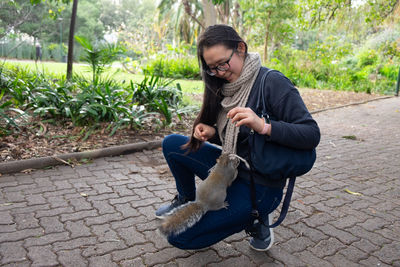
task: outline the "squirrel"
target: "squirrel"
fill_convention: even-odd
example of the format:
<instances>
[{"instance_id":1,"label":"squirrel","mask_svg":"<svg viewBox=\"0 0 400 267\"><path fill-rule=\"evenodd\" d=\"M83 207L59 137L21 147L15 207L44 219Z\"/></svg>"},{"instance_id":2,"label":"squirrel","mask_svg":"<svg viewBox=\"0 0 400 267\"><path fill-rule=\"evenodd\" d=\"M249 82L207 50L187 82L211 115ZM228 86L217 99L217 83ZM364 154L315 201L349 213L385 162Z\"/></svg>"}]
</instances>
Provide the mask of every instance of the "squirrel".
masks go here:
<instances>
[{"instance_id":1,"label":"squirrel","mask_svg":"<svg viewBox=\"0 0 400 267\"><path fill-rule=\"evenodd\" d=\"M200 183L196 190L196 196L195 201L191 201L183 205L178 207L171 211L160 225L159 230L164 236L177 235L183 232L198 222L207 211L213 211L228 207L228 203L225 201L227 193L226 191L235 179L237 175L237 166L240 162L234 157L238 157L237 155L224 153L217 159L215 166L211 169L208 177Z\"/></svg>"}]
</instances>

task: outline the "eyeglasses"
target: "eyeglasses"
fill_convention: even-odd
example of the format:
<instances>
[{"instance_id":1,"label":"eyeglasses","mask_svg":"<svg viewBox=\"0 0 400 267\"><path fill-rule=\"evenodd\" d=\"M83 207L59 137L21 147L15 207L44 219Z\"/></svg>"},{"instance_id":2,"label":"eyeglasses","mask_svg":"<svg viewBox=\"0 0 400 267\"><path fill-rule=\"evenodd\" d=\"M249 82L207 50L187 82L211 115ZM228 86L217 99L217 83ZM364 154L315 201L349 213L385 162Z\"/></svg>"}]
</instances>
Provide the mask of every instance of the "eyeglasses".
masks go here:
<instances>
[{"instance_id":1,"label":"eyeglasses","mask_svg":"<svg viewBox=\"0 0 400 267\"><path fill-rule=\"evenodd\" d=\"M230 64L229 63L235 51L234 49L232 52L232 53L228 59L228 60L220 64L219 64L215 67L211 68L207 66L206 73L211 76L215 76L217 73L217 71L226 71L230 68Z\"/></svg>"}]
</instances>

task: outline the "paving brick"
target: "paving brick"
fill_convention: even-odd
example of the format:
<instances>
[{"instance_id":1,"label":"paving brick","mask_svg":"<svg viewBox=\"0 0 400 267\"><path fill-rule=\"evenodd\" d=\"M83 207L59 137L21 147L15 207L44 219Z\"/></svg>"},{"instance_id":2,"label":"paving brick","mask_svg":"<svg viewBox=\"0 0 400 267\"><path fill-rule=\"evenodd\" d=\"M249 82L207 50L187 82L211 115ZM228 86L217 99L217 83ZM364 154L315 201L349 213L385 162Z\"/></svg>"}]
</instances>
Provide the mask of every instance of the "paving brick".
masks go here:
<instances>
[{"instance_id":1,"label":"paving brick","mask_svg":"<svg viewBox=\"0 0 400 267\"><path fill-rule=\"evenodd\" d=\"M132 227L124 228L120 228L115 231L117 231L119 236L123 239L128 246L130 246L138 244L147 242L147 241L144 235L136 230L133 226Z\"/></svg>"},{"instance_id":2,"label":"paving brick","mask_svg":"<svg viewBox=\"0 0 400 267\"><path fill-rule=\"evenodd\" d=\"M119 263L121 267L140 267L144 266L143 259L139 257L131 260L124 260ZM176 264L172 263L173 265L171 266L177 266ZM164 267L168 267L166 266L164 265Z\"/></svg>"},{"instance_id":3,"label":"paving brick","mask_svg":"<svg viewBox=\"0 0 400 267\"><path fill-rule=\"evenodd\" d=\"M311 240L306 237L302 236L301 237L293 238L285 242L285 250L286 250L290 253L300 252L306 250L309 245L310 247L313 243Z\"/></svg>"},{"instance_id":4,"label":"paving brick","mask_svg":"<svg viewBox=\"0 0 400 267\"><path fill-rule=\"evenodd\" d=\"M88 260L83 257L82 257L80 249L76 249L72 250L64 250L60 251L57 253L59 261L63 266L85 267L88 266Z\"/></svg>"},{"instance_id":5,"label":"paving brick","mask_svg":"<svg viewBox=\"0 0 400 267\"><path fill-rule=\"evenodd\" d=\"M153 218L153 219L149 221L149 220L142 216L137 218L143 219L145 220L143 224L143 221L140 222L135 225L137 230L141 232L146 231L156 231L160 224L160 220Z\"/></svg>"},{"instance_id":6,"label":"paving brick","mask_svg":"<svg viewBox=\"0 0 400 267\"><path fill-rule=\"evenodd\" d=\"M69 231L72 239L80 237L84 237L91 236L90 228L85 225L83 220L78 220L80 221L66 221L64 225L65 225L65 229Z\"/></svg>"},{"instance_id":7,"label":"paving brick","mask_svg":"<svg viewBox=\"0 0 400 267\"><path fill-rule=\"evenodd\" d=\"M140 217L134 217L123 219L117 221L111 222L111 228L114 229L122 228L131 227L138 224L144 223L148 223L148 222L147 218L143 216L138 216Z\"/></svg>"},{"instance_id":8,"label":"paving brick","mask_svg":"<svg viewBox=\"0 0 400 267\"><path fill-rule=\"evenodd\" d=\"M167 239L158 232L157 229L153 229L155 230L145 231L140 231L143 233L146 240L150 240L154 245L157 249L161 250L169 247L170 249L172 246L172 245L168 243ZM218 242L217 244L219 244ZM215 244L214 246L216 246Z\"/></svg>"},{"instance_id":9,"label":"paving brick","mask_svg":"<svg viewBox=\"0 0 400 267\"><path fill-rule=\"evenodd\" d=\"M120 197L115 193L110 193L106 194L102 194L93 196L90 196L86 199L91 202L94 201L99 201L113 199L111 200L116 199L117 199Z\"/></svg>"},{"instance_id":10,"label":"paving brick","mask_svg":"<svg viewBox=\"0 0 400 267\"><path fill-rule=\"evenodd\" d=\"M53 248L55 252L62 250L69 250L84 247L86 247L97 243L96 237L79 237L81 238L71 239L71 240L55 242L53 245Z\"/></svg>"},{"instance_id":11,"label":"paving brick","mask_svg":"<svg viewBox=\"0 0 400 267\"><path fill-rule=\"evenodd\" d=\"M360 238L351 234L350 232L343 231L336 228L328 224L324 224L326 225L320 226L317 228L327 235L333 236L342 242L343 244L348 245L349 245L354 242L360 240Z\"/></svg>"},{"instance_id":12,"label":"paving brick","mask_svg":"<svg viewBox=\"0 0 400 267\"><path fill-rule=\"evenodd\" d=\"M17 231L17 227L15 226L17 226L14 222L13 224L9 224L5 225L4 224L0 224L0 233L6 233L13 232Z\"/></svg>"},{"instance_id":13,"label":"paving brick","mask_svg":"<svg viewBox=\"0 0 400 267\"><path fill-rule=\"evenodd\" d=\"M304 223L313 228L319 226L325 225L328 222L333 220L332 216L329 215L324 212L317 212L312 215L304 220Z\"/></svg>"},{"instance_id":14,"label":"paving brick","mask_svg":"<svg viewBox=\"0 0 400 267\"><path fill-rule=\"evenodd\" d=\"M267 252L269 256L287 266L306 266L306 263L305 263L298 257L288 252L288 251L281 247L276 246L272 246L268 252Z\"/></svg>"},{"instance_id":15,"label":"paving brick","mask_svg":"<svg viewBox=\"0 0 400 267\"><path fill-rule=\"evenodd\" d=\"M65 207L69 207L70 205L67 200L65 200L63 196L51 196L53 197L48 197L48 200L47 200L50 204L51 209L61 208Z\"/></svg>"},{"instance_id":16,"label":"paving brick","mask_svg":"<svg viewBox=\"0 0 400 267\"><path fill-rule=\"evenodd\" d=\"M139 203L137 207L137 203L132 203L132 206L137 208L138 212L145 216L150 220L153 220L155 217L155 210L153 206L149 206L147 205L143 207L142 207Z\"/></svg>"},{"instance_id":17,"label":"paving brick","mask_svg":"<svg viewBox=\"0 0 400 267\"><path fill-rule=\"evenodd\" d=\"M359 249L353 245L352 245L340 250L340 252L339 253L345 257L347 259L352 262L357 263L362 260L365 259L367 259L369 255L365 252Z\"/></svg>"},{"instance_id":18,"label":"paving brick","mask_svg":"<svg viewBox=\"0 0 400 267\"><path fill-rule=\"evenodd\" d=\"M331 266L333 267L334 265L328 261L321 258L317 257L307 250L306 250L293 254L297 257L308 266L313 266L318 267L322 266L326 267Z\"/></svg>"},{"instance_id":19,"label":"paving brick","mask_svg":"<svg viewBox=\"0 0 400 267\"><path fill-rule=\"evenodd\" d=\"M38 186L37 185L33 183L28 184L20 185L19 185L11 187L6 187L2 189L4 193L15 192L22 192L23 190L27 190L34 189Z\"/></svg>"},{"instance_id":20,"label":"paving brick","mask_svg":"<svg viewBox=\"0 0 400 267\"><path fill-rule=\"evenodd\" d=\"M4 193L4 198L9 202L21 202L25 201L25 196L22 192L18 191L10 191L12 192L8 192Z\"/></svg>"},{"instance_id":21,"label":"paving brick","mask_svg":"<svg viewBox=\"0 0 400 267\"><path fill-rule=\"evenodd\" d=\"M10 181L7 182L4 178L2 178L2 182L0 184L0 189L10 187L14 187L18 185L19 184L15 181L13 181L14 179L13 180L11 176L10 176L8 177Z\"/></svg>"},{"instance_id":22,"label":"paving brick","mask_svg":"<svg viewBox=\"0 0 400 267\"><path fill-rule=\"evenodd\" d=\"M63 207L51 209L45 210L40 210L36 212L36 216L37 218L46 217L50 217L54 216L61 215L61 216L65 214L72 213L74 212L72 207L68 206L69 207Z\"/></svg>"},{"instance_id":23,"label":"paving brick","mask_svg":"<svg viewBox=\"0 0 400 267\"><path fill-rule=\"evenodd\" d=\"M125 204L116 204L114 205L117 211L118 210L122 214L124 218L129 217L135 217L140 216L140 214L136 209L132 208L133 207L129 204L127 203Z\"/></svg>"},{"instance_id":24,"label":"paving brick","mask_svg":"<svg viewBox=\"0 0 400 267\"><path fill-rule=\"evenodd\" d=\"M102 256L98 256L89 258L89 266L92 267L104 266L111 267L117 267L119 266L115 263L111 261L111 255L106 255Z\"/></svg>"},{"instance_id":25,"label":"paving brick","mask_svg":"<svg viewBox=\"0 0 400 267\"><path fill-rule=\"evenodd\" d=\"M131 202L137 203L140 199L138 196L134 195L135 196L118 197L114 198L115 199L110 199L110 201L109 201L111 205L118 204L130 203Z\"/></svg>"},{"instance_id":26,"label":"paving brick","mask_svg":"<svg viewBox=\"0 0 400 267\"><path fill-rule=\"evenodd\" d=\"M57 190L70 189L73 187L68 181L54 181L53 184L55 185Z\"/></svg>"},{"instance_id":27,"label":"paving brick","mask_svg":"<svg viewBox=\"0 0 400 267\"><path fill-rule=\"evenodd\" d=\"M361 227L369 231L373 232L376 230L381 229L385 226L389 224L390 223L380 218L376 218L376 217L374 218L370 218L365 221L365 222L358 224Z\"/></svg>"},{"instance_id":28,"label":"paving brick","mask_svg":"<svg viewBox=\"0 0 400 267\"><path fill-rule=\"evenodd\" d=\"M13 217L11 215L9 211L1 211L0 214L0 224L10 224L14 223Z\"/></svg>"},{"instance_id":29,"label":"paving brick","mask_svg":"<svg viewBox=\"0 0 400 267\"><path fill-rule=\"evenodd\" d=\"M40 218L39 222L40 226L44 229L45 234L52 233L63 232L64 230L64 226L60 221L58 216L54 216L56 217L44 217Z\"/></svg>"},{"instance_id":30,"label":"paving brick","mask_svg":"<svg viewBox=\"0 0 400 267\"><path fill-rule=\"evenodd\" d=\"M28 248L29 254L28 252L28 256L32 261L32 266L45 266L58 265L57 256L51 249L51 246L34 246L36 247L32 247Z\"/></svg>"},{"instance_id":31,"label":"paving brick","mask_svg":"<svg viewBox=\"0 0 400 267\"><path fill-rule=\"evenodd\" d=\"M358 263L364 266L371 266L388 267L391 265L388 265L381 261L377 258L374 256L370 256L369 258L361 261Z\"/></svg>"},{"instance_id":32,"label":"paving brick","mask_svg":"<svg viewBox=\"0 0 400 267\"><path fill-rule=\"evenodd\" d=\"M360 223L365 221L367 219L361 219L358 217L353 215L350 215L339 218L338 218L330 222L332 225L339 229L343 229L351 227L356 225Z\"/></svg>"},{"instance_id":33,"label":"paving brick","mask_svg":"<svg viewBox=\"0 0 400 267\"><path fill-rule=\"evenodd\" d=\"M75 211L89 210L93 209L93 208L90 202L88 202L85 198L81 196L81 197L69 200L69 204L73 206Z\"/></svg>"},{"instance_id":34,"label":"paving brick","mask_svg":"<svg viewBox=\"0 0 400 267\"><path fill-rule=\"evenodd\" d=\"M351 231L353 235L357 236L362 239L366 239L371 242L377 245L381 245L387 244L391 242L389 239L385 238L382 236L373 232L370 232L361 227L357 226L353 227L352 227Z\"/></svg>"},{"instance_id":35,"label":"paving brick","mask_svg":"<svg viewBox=\"0 0 400 267\"><path fill-rule=\"evenodd\" d=\"M330 238L329 237L329 236L317 229L309 227L302 222L299 222L299 223L288 226L291 230L292 229L296 236L305 236L307 237L315 243L317 243L322 240Z\"/></svg>"},{"instance_id":36,"label":"paving brick","mask_svg":"<svg viewBox=\"0 0 400 267\"><path fill-rule=\"evenodd\" d=\"M25 208L27 206L26 202L14 203L6 201L1 204L0 205L0 211L12 210L14 211L16 210Z\"/></svg>"},{"instance_id":37,"label":"paving brick","mask_svg":"<svg viewBox=\"0 0 400 267\"><path fill-rule=\"evenodd\" d=\"M61 222L71 221L75 221L87 218L88 217L93 217L98 216L98 214L96 210L83 210L85 211L81 211L65 214L61 214L60 219Z\"/></svg>"},{"instance_id":38,"label":"paving brick","mask_svg":"<svg viewBox=\"0 0 400 267\"><path fill-rule=\"evenodd\" d=\"M120 185L118 186L112 186L113 191L117 193L119 196L123 197L127 196L131 196L135 194L134 193L131 189L128 189L126 185Z\"/></svg>"},{"instance_id":39,"label":"paving brick","mask_svg":"<svg viewBox=\"0 0 400 267\"><path fill-rule=\"evenodd\" d=\"M378 258L378 259L387 264L392 265L395 261L399 261L400 259L400 252L399 254L400 248L400 242L398 241L390 244L386 244L380 249L373 254Z\"/></svg>"},{"instance_id":40,"label":"paving brick","mask_svg":"<svg viewBox=\"0 0 400 267\"><path fill-rule=\"evenodd\" d=\"M98 240L101 242L106 242L108 241L115 242L113 241L117 242L121 241L121 239L117 234L117 232L112 229L111 228L109 224L105 224L101 225L95 225L91 227L92 231L94 235L98 236Z\"/></svg>"},{"instance_id":41,"label":"paving brick","mask_svg":"<svg viewBox=\"0 0 400 267\"><path fill-rule=\"evenodd\" d=\"M35 180L35 184L36 183L38 187L43 187L52 188L54 185L52 181L51 181L49 177L44 177L40 178L36 178Z\"/></svg>"},{"instance_id":42,"label":"paving brick","mask_svg":"<svg viewBox=\"0 0 400 267\"><path fill-rule=\"evenodd\" d=\"M328 261L334 266L338 266L355 267L359 267L360 265L358 263L350 261L349 259L344 257L345 256L338 254L334 254L336 255L329 256L325 258L324 259Z\"/></svg>"},{"instance_id":43,"label":"paving brick","mask_svg":"<svg viewBox=\"0 0 400 267\"><path fill-rule=\"evenodd\" d=\"M122 219L122 217L119 213L115 213L113 214L108 214L102 215L95 217L90 217L85 219L85 224L89 226L99 224L109 223L114 221L118 221Z\"/></svg>"},{"instance_id":44,"label":"paving brick","mask_svg":"<svg viewBox=\"0 0 400 267\"><path fill-rule=\"evenodd\" d=\"M92 201L92 204L95 209L97 209L98 213L101 214L116 213L117 211L114 206L110 205L107 200L104 200L100 201Z\"/></svg>"},{"instance_id":45,"label":"paving brick","mask_svg":"<svg viewBox=\"0 0 400 267\"><path fill-rule=\"evenodd\" d=\"M310 249L311 252L318 257L322 258L333 255L340 251L340 250L345 248L345 245L344 245L336 239L332 237L327 240L323 240L319 242L316 246Z\"/></svg>"},{"instance_id":46,"label":"paving brick","mask_svg":"<svg viewBox=\"0 0 400 267\"><path fill-rule=\"evenodd\" d=\"M145 254L146 253L153 253L157 251L153 244L149 243L145 243L147 244L140 244L133 246L131 246L126 249L112 252L112 257L114 261L120 261L128 259L134 259L141 255Z\"/></svg>"},{"instance_id":47,"label":"paving brick","mask_svg":"<svg viewBox=\"0 0 400 267\"><path fill-rule=\"evenodd\" d=\"M17 242L6 242L0 243L0 248L1 262L2 266L5 264L19 262L25 260L27 256L27 252L23 246L23 241L19 241Z\"/></svg>"},{"instance_id":48,"label":"paving brick","mask_svg":"<svg viewBox=\"0 0 400 267\"><path fill-rule=\"evenodd\" d=\"M109 187L105 184L93 184L92 187L94 189L99 193L97 194L109 193L113 193L113 191L111 187Z\"/></svg>"},{"instance_id":49,"label":"paving brick","mask_svg":"<svg viewBox=\"0 0 400 267\"><path fill-rule=\"evenodd\" d=\"M182 257L187 257L191 254L183 250L180 250L176 248L167 248L160 251L158 251L154 253L147 253L142 256L144 260L145 265L165 264L174 259Z\"/></svg>"},{"instance_id":50,"label":"paving brick","mask_svg":"<svg viewBox=\"0 0 400 267\"><path fill-rule=\"evenodd\" d=\"M36 236L41 236L43 233L43 229L41 228L35 228L33 229L25 229L0 235L0 243L5 242L10 242L23 240L29 237Z\"/></svg>"},{"instance_id":51,"label":"paving brick","mask_svg":"<svg viewBox=\"0 0 400 267\"><path fill-rule=\"evenodd\" d=\"M25 196L26 201L28 201L28 205L33 205L46 204L47 202L47 200L40 194L33 194Z\"/></svg>"},{"instance_id":52,"label":"paving brick","mask_svg":"<svg viewBox=\"0 0 400 267\"><path fill-rule=\"evenodd\" d=\"M25 239L25 244L24 242L25 247L38 246L48 245L58 241L65 241L69 239L69 234L66 232L62 232L60 233L52 233L39 236L32 237Z\"/></svg>"},{"instance_id":53,"label":"paving brick","mask_svg":"<svg viewBox=\"0 0 400 267\"><path fill-rule=\"evenodd\" d=\"M109 254L116 250L120 250L128 248L127 247L122 240L117 241L116 239L115 241L103 242L101 243L97 242L96 244L89 246L84 249L83 248L82 255L85 257L91 257L100 255Z\"/></svg>"},{"instance_id":54,"label":"paving brick","mask_svg":"<svg viewBox=\"0 0 400 267\"><path fill-rule=\"evenodd\" d=\"M208 250L206 251L200 251L186 258L179 258L175 260L179 267L180 266L212 266L213 263L216 263L221 261L221 259L214 250ZM235 260L235 264L239 265L240 266L252 266L250 265L249 264L249 260L247 257L242 260L242 262L240 257L235 257L237 258L233 258L230 260ZM240 264L244 263L244 265Z\"/></svg>"},{"instance_id":55,"label":"paving brick","mask_svg":"<svg viewBox=\"0 0 400 267\"><path fill-rule=\"evenodd\" d=\"M63 196L67 194L71 194L76 192L76 190L74 189L64 189L60 190L50 190L42 195L47 198L54 197Z\"/></svg>"}]
</instances>

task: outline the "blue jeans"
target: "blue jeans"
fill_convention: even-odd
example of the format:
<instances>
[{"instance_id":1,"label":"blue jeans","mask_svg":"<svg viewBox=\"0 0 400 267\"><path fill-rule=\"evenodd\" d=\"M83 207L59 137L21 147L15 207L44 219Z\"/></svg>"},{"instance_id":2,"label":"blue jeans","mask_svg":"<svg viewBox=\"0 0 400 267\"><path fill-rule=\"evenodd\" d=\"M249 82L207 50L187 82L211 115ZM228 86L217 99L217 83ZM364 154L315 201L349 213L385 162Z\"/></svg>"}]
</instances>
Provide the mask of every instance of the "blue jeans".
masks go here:
<instances>
[{"instance_id":1,"label":"blue jeans","mask_svg":"<svg viewBox=\"0 0 400 267\"><path fill-rule=\"evenodd\" d=\"M198 223L184 232L178 235L169 237L168 242L174 246L183 249L200 249L214 244L224 239L229 236L241 231L252 224L253 220L251 213L252 209L250 191L250 182L240 177L239 171L237 178L227 190L227 196L226 200L229 204L228 208L215 211L210 211L205 214ZM195 199L195 175L203 180L207 178L209 169L215 165L217 159L221 153L221 149L209 143L204 143L198 151L185 154L186 151L181 149L182 145L189 141L188 137L175 134L165 137L162 146L164 156L175 179L177 190L180 196L190 199ZM256 184L256 195L257 207L263 219L276 208L282 199L283 189L277 188L272 188Z\"/></svg>"}]
</instances>

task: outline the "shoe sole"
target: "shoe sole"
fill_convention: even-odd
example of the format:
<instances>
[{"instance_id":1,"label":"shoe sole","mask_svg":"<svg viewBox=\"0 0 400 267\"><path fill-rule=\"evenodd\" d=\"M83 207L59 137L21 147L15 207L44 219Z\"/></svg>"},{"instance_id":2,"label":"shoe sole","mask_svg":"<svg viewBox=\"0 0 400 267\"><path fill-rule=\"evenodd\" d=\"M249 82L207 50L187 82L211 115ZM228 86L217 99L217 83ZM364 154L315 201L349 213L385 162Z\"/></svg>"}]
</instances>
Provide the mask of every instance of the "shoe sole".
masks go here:
<instances>
[{"instance_id":1,"label":"shoe sole","mask_svg":"<svg viewBox=\"0 0 400 267\"><path fill-rule=\"evenodd\" d=\"M163 215L156 215L154 216L158 219L163 219L166 217Z\"/></svg>"},{"instance_id":2,"label":"shoe sole","mask_svg":"<svg viewBox=\"0 0 400 267\"><path fill-rule=\"evenodd\" d=\"M249 245L251 249L252 248L254 250L262 252L269 250L272 246L274 242L274 233L272 228L270 228L270 238L271 238L269 246L267 248L263 249L253 247L250 243ZM273 224L272 223L273 216L272 213L269 213L268 216L269 225Z\"/></svg>"}]
</instances>

